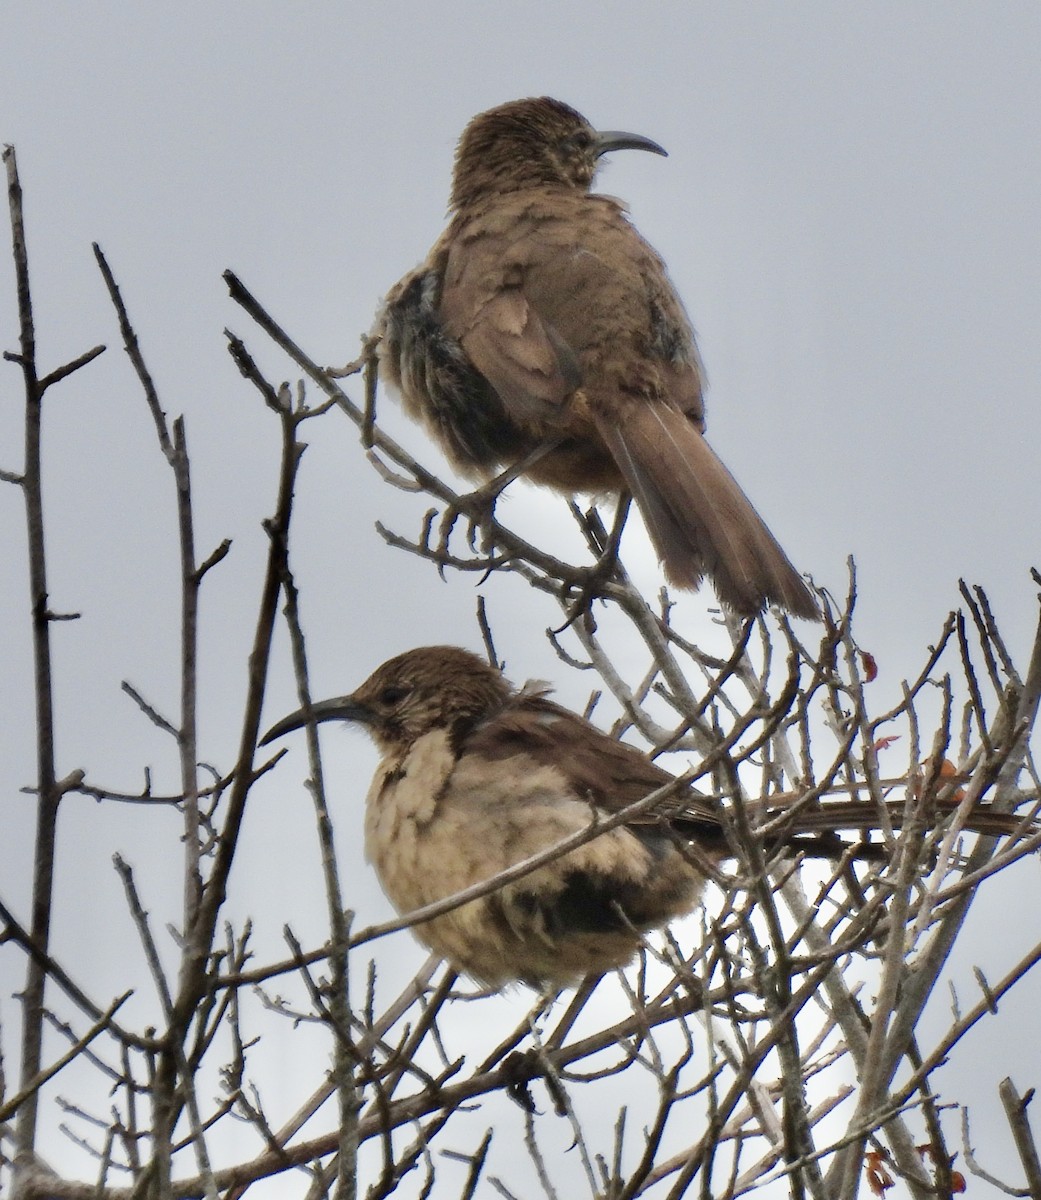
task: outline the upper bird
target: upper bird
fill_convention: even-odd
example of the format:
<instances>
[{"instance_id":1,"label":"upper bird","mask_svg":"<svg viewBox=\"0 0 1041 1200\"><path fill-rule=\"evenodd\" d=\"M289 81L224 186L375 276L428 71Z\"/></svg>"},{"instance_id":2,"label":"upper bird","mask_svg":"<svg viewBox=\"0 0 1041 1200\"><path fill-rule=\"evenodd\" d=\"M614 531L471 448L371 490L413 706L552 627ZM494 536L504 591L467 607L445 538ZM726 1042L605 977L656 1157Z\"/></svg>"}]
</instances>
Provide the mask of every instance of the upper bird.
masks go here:
<instances>
[{"instance_id":1,"label":"upper bird","mask_svg":"<svg viewBox=\"0 0 1041 1200\"><path fill-rule=\"evenodd\" d=\"M637 501L669 581L693 589L708 574L723 605L741 615L756 614L773 602L799 617L818 618L814 597L725 466L704 440L703 370L689 319L660 258L635 229L618 199L589 192L600 157L625 147L666 154L658 144L637 134L595 130L579 113L560 101L545 97L512 101L474 117L460 139L454 167L450 224L423 264L391 289L379 321L381 369L401 393L407 410L433 431L457 470L483 478L522 462L529 478L569 494L629 491Z\"/></svg>"},{"instance_id":2,"label":"upper bird","mask_svg":"<svg viewBox=\"0 0 1041 1200\"><path fill-rule=\"evenodd\" d=\"M488 663L458 646L417 647L387 661L351 694L316 703L281 720L265 735L265 743L311 721L343 720L363 724L382 753L366 802L365 849L392 904L404 915L482 883L674 782L673 776L634 747L613 739L582 717L547 699L545 685L516 689ZM690 848L696 845L703 860L722 860L730 852L721 813L687 787L677 784L668 799L516 880L416 926L416 935L461 971L496 987L515 981L559 986L624 965L639 951L644 934L693 909L705 879ZM884 821L901 824L903 800L890 803L886 817L870 802L834 801L795 813L770 842L834 856L845 848L834 840L834 830L874 828ZM1019 820L978 806L969 812L964 827L991 834L1015 832ZM958 800L936 800L940 814L958 808ZM765 819L785 814L784 804L763 814Z\"/></svg>"}]
</instances>

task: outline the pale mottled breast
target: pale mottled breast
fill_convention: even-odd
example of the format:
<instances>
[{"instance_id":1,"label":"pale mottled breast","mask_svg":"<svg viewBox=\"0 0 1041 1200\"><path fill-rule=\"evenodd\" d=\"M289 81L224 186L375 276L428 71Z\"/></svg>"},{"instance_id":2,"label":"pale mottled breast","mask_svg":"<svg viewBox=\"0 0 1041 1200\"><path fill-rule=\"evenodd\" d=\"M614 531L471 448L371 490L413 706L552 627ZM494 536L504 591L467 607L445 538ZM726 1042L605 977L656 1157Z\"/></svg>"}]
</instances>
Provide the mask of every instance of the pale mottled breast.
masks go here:
<instances>
[{"instance_id":1,"label":"pale mottled breast","mask_svg":"<svg viewBox=\"0 0 1041 1200\"><path fill-rule=\"evenodd\" d=\"M413 742L405 754L389 756L381 762L374 776L366 801L365 830L366 855L376 867L385 890L398 911L407 912L445 894L438 888L435 856L439 839L438 802L455 767L455 756L446 730L436 729Z\"/></svg>"},{"instance_id":2,"label":"pale mottled breast","mask_svg":"<svg viewBox=\"0 0 1041 1200\"><path fill-rule=\"evenodd\" d=\"M587 796L578 796L564 771L532 757L517 744L495 757L469 751L455 758L447 732L439 729L418 739L405 755L381 765L368 796L365 846L391 902L404 914L476 884L588 827L597 813ZM591 970L624 964L639 949L639 930L663 924L693 906L702 883L664 830L616 828L493 893L415 928L418 938L476 979L498 985L511 980L568 982ZM532 714L535 725L547 729L561 722L555 710Z\"/></svg>"}]
</instances>

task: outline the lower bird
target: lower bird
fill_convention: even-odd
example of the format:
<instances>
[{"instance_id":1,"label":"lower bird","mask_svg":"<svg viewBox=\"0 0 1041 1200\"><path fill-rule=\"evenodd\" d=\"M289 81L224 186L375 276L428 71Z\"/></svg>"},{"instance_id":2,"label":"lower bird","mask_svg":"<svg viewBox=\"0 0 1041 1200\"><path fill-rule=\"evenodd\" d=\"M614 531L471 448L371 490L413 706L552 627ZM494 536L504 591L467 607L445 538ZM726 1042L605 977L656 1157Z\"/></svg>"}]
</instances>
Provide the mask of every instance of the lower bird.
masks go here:
<instances>
[{"instance_id":1,"label":"lower bird","mask_svg":"<svg viewBox=\"0 0 1041 1200\"><path fill-rule=\"evenodd\" d=\"M382 755L366 799L365 850L395 908L404 915L483 883L676 781L639 750L606 735L585 719L548 699L544 684L514 688L500 672L474 654L452 645L411 649L385 662L355 692L292 713L267 732L264 743L311 722L342 720L364 725ZM692 910L705 883L691 844L708 860L724 859L730 853L719 812L682 785L660 804L494 891L416 925L415 935L460 971L493 988L519 981L538 987L560 987L629 963L643 943L643 935ZM799 834L877 827L880 813L871 803L845 802L793 816L783 840L797 844ZM967 828L992 835L1016 829L1017 819L977 807L968 815ZM889 818L898 824L901 807L896 805Z\"/></svg>"}]
</instances>

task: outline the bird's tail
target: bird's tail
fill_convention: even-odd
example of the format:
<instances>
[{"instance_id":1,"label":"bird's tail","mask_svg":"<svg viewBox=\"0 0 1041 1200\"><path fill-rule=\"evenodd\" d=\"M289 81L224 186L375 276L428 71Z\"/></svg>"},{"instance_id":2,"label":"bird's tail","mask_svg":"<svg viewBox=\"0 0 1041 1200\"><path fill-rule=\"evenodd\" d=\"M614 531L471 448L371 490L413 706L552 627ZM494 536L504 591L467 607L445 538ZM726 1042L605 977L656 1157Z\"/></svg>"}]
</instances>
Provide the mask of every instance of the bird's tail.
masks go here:
<instances>
[{"instance_id":1,"label":"bird's tail","mask_svg":"<svg viewBox=\"0 0 1041 1200\"><path fill-rule=\"evenodd\" d=\"M810 591L733 477L700 433L682 413L666 404L650 403L628 412L623 422L601 417L597 425L640 509L668 579L679 587L696 588L706 574L711 578L721 603L742 615L755 615L774 602L796 616L819 620L819 610Z\"/></svg>"},{"instance_id":2,"label":"bird's tail","mask_svg":"<svg viewBox=\"0 0 1041 1200\"><path fill-rule=\"evenodd\" d=\"M776 831L765 835L764 842L769 850L785 847L805 853L810 857L832 857L850 848L848 843L836 841L835 834L856 832L867 833L885 828L901 829L908 817L905 800L885 801L885 815L874 802L864 800L826 801L817 807L794 813L785 821L785 806L767 810L758 824L779 825ZM1040 831L1037 820L1018 814L997 812L989 804L978 804L961 814L962 830L987 836L1034 836ZM719 814L688 810L669 815L670 827L708 851L725 852L727 842ZM962 797L933 798L925 813L917 810L913 815L929 828L960 811ZM879 843L867 843L859 857L878 857Z\"/></svg>"}]
</instances>

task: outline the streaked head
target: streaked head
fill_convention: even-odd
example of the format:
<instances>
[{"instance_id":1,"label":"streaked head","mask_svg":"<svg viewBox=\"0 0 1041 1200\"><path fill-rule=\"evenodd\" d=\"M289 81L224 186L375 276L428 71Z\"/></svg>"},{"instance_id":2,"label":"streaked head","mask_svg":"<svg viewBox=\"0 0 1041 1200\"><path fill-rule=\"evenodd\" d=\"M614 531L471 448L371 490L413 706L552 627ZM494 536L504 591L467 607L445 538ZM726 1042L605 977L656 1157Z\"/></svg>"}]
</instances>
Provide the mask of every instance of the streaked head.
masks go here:
<instances>
[{"instance_id":1,"label":"streaked head","mask_svg":"<svg viewBox=\"0 0 1041 1200\"><path fill-rule=\"evenodd\" d=\"M353 693L314 703L309 709L299 709L275 724L263 738L261 745L309 723L336 720L362 723L383 752L411 743L432 729L441 728L456 732L469 728L478 720L499 708L514 691L501 673L473 653L456 646L430 646L407 651L383 663Z\"/></svg>"},{"instance_id":2,"label":"streaked head","mask_svg":"<svg viewBox=\"0 0 1041 1200\"><path fill-rule=\"evenodd\" d=\"M451 205L455 211L489 193L498 194L523 187L560 183L584 191L590 188L600 158L611 150L638 149L664 155L667 151L647 137L618 130L598 131L572 107L547 96L511 101L475 116L461 135L456 155Z\"/></svg>"}]
</instances>

